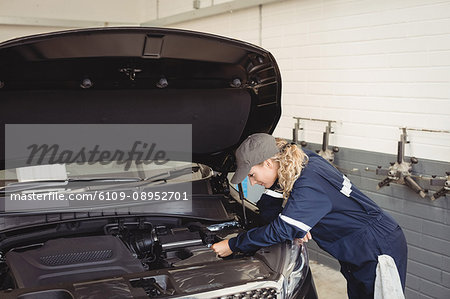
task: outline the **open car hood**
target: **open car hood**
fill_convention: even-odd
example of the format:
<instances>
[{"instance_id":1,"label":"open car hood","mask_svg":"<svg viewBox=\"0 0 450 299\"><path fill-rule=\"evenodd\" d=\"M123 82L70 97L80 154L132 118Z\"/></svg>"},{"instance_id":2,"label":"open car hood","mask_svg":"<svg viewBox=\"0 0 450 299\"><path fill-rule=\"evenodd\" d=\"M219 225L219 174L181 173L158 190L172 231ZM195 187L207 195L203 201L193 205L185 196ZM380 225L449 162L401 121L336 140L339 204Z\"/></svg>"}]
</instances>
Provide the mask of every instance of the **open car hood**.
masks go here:
<instances>
[{"instance_id":1,"label":"open car hood","mask_svg":"<svg viewBox=\"0 0 450 299\"><path fill-rule=\"evenodd\" d=\"M234 170L233 152L248 135L257 132L272 133L281 115L281 79L278 67L272 55L262 48L240 41L208 34L171 29L132 27L74 30L38 35L15 39L0 44L0 96L2 105L0 158L4 168L5 124L192 124L193 161L205 164L219 171Z\"/></svg>"}]
</instances>

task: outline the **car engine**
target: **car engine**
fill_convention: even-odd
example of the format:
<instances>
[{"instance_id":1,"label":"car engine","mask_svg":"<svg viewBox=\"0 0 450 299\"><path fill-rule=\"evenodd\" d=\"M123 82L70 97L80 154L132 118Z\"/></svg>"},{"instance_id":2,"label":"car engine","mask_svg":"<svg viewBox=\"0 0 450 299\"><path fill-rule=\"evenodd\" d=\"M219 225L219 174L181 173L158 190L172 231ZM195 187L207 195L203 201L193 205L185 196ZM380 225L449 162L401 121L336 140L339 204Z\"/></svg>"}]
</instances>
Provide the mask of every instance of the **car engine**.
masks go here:
<instances>
[{"instance_id":1,"label":"car engine","mask_svg":"<svg viewBox=\"0 0 450 299\"><path fill-rule=\"evenodd\" d=\"M186 266L220 260L208 246L213 243L242 231L237 222L233 221L224 223L215 224L208 227L198 222L189 223L179 227L173 227L162 225L154 226L149 222L127 222L107 224L103 227L104 235L50 239L42 243L13 248L5 256L9 279L3 279L3 289L26 288L89 281L135 273L141 273L145 271ZM171 295L164 281L159 281L154 277L150 278L130 280L131 286L144 288L148 296Z\"/></svg>"},{"instance_id":2,"label":"car engine","mask_svg":"<svg viewBox=\"0 0 450 299\"><path fill-rule=\"evenodd\" d=\"M109 276L120 275L125 273L142 272L144 269L139 260L135 259L122 241L113 236L89 236L91 237L63 238L48 241L38 248L21 251L17 249L6 254L6 261L19 288L30 287L53 284L63 282L79 281L102 278Z\"/></svg>"}]
</instances>

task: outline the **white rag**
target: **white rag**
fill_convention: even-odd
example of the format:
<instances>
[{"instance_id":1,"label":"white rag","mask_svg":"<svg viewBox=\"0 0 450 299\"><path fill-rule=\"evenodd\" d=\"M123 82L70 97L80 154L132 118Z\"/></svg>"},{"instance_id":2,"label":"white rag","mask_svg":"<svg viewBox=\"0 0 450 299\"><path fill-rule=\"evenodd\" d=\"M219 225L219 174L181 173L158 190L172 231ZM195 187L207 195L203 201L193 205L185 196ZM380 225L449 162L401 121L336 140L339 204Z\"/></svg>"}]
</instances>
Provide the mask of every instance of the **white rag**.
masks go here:
<instances>
[{"instance_id":1,"label":"white rag","mask_svg":"<svg viewBox=\"0 0 450 299\"><path fill-rule=\"evenodd\" d=\"M376 270L376 274L374 294L374 299L405 299L403 292L399 274L395 263L392 257L388 255L379 255L378 258L378 262Z\"/></svg>"}]
</instances>

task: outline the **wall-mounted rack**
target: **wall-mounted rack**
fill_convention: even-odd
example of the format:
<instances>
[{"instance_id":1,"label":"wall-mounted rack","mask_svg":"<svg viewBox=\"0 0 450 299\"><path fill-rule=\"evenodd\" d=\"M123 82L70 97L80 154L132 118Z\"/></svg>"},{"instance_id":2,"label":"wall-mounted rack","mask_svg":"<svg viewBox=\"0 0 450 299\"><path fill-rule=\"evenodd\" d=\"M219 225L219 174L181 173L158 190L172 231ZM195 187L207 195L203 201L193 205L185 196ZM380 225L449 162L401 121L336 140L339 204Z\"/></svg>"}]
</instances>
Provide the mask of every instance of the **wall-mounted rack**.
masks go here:
<instances>
[{"instance_id":1,"label":"wall-mounted rack","mask_svg":"<svg viewBox=\"0 0 450 299\"><path fill-rule=\"evenodd\" d=\"M378 183L377 189L379 189L390 184L388 183L394 182L400 184L405 184L417 193L423 198L425 197L427 191L420 186L413 180L411 172L412 168L412 164L418 164L418 159L414 157L410 157L410 162L406 162L404 159L405 148L405 144L410 143L407 139L407 135L406 128L402 128L402 133L398 143L397 162L390 162L391 166L387 169L383 169L379 166L376 172L379 175L388 175L385 179Z\"/></svg>"},{"instance_id":2,"label":"wall-mounted rack","mask_svg":"<svg viewBox=\"0 0 450 299\"><path fill-rule=\"evenodd\" d=\"M442 130L422 129L401 127L402 132L398 143L397 162L390 162L391 166L387 169L383 169L380 165L376 170L376 174L381 175L388 175L385 179L378 183L377 190L385 186L388 186L392 182L400 184L405 184L422 197L425 198L428 190L421 187L415 180L428 180L430 186L444 186L439 190L429 197L434 200L450 192L450 172L446 172L446 177L437 178L436 174L430 177L422 175L413 175L411 172L413 164L417 164L419 162L417 158L413 157L410 158L410 162L406 162L404 159L405 153L405 144L411 143L407 139L407 130L440 133L450 133L450 131Z\"/></svg>"},{"instance_id":3,"label":"wall-mounted rack","mask_svg":"<svg viewBox=\"0 0 450 299\"><path fill-rule=\"evenodd\" d=\"M418 131L436 133L450 133L450 131L445 130L422 129L405 127L400 127L401 133L398 143L396 162L390 162L390 167L386 168L382 168L382 166L378 166L376 170L370 170L367 166L365 171L374 171L378 175L383 175L387 177L378 183L377 190L392 183L403 184L409 187L424 199L430 191L417 183L421 181L426 185L439 187L443 187L429 195L431 201L450 193L450 171L447 171L445 176L414 174L412 172L413 164L416 164L420 161L414 157L410 157L408 161L405 161L405 145L411 143L408 139L407 131ZM299 141L299 132L305 128L301 125L306 121L323 122L327 123L323 135L322 146L320 150L315 151L332 164L334 161L334 154L339 151L339 147L335 146L329 148L329 136L334 133L331 126L338 121L323 119L297 117L293 117L296 121L294 125L292 142L298 143L303 147L307 146L307 142L304 140ZM338 166L334 166L345 172L354 172L359 170L355 169L346 171Z\"/></svg>"},{"instance_id":4,"label":"wall-mounted rack","mask_svg":"<svg viewBox=\"0 0 450 299\"><path fill-rule=\"evenodd\" d=\"M298 143L298 137L299 131L305 129L301 125L301 121L307 121L324 122L328 123L323 134L323 137L321 150L317 150L316 152L325 159L331 163L335 162L334 161L334 154L339 151L339 147L334 146L329 150L329 138L330 134L335 134L332 130L332 124L337 122L333 120L319 119L310 118L294 117L296 121L294 125L293 134L293 142ZM307 146L307 142L303 140L299 143L303 147Z\"/></svg>"}]
</instances>

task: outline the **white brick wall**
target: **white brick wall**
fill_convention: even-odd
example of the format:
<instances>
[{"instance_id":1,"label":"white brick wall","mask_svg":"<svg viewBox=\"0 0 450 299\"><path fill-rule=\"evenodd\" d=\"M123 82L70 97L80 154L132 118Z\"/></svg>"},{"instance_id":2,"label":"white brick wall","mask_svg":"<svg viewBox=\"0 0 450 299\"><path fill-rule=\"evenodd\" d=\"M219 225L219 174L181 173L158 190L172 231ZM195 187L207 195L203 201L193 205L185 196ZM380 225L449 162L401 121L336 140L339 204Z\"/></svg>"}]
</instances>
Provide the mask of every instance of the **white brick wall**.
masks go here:
<instances>
[{"instance_id":1,"label":"white brick wall","mask_svg":"<svg viewBox=\"0 0 450 299\"><path fill-rule=\"evenodd\" d=\"M32 17L53 18L62 20L65 19L90 20L119 21L124 22L135 21L143 18L140 8L142 1L153 2L157 0L127 0L125 4L123 0L98 0L94 1L84 0L71 1L49 0L16 0L12 1L6 0L0 0L0 16L19 17Z\"/></svg>"},{"instance_id":2,"label":"white brick wall","mask_svg":"<svg viewBox=\"0 0 450 299\"><path fill-rule=\"evenodd\" d=\"M292 0L262 6L262 46L272 52L279 64L283 80L282 100L283 114L274 135L291 139L294 122L293 116L336 120L335 133L330 139L330 143L339 146L395 154L400 133L399 127L405 126L422 129L450 130L450 1L434 0L352 0ZM175 27L211 32L256 43L259 39L259 8L245 10L179 24ZM406 146L406 155L450 162L450 134L409 131L411 143ZM312 143L321 143L324 125L308 122L300 138Z\"/></svg>"},{"instance_id":3,"label":"white brick wall","mask_svg":"<svg viewBox=\"0 0 450 299\"><path fill-rule=\"evenodd\" d=\"M110 23L118 23L125 25L137 24L147 20L152 16L156 6L156 0L129 0L125 1L121 0L63 0L16 0L12 1L8 0L0 0L0 18L5 17L12 19L19 23L22 21L32 21L24 25L6 25L0 22L0 42L14 38L28 35L79 28L84 25L78 26L73 22L74 26L63 27L64 21L71 20L86 22L99 22L100 26L106 26ZM42 26L42 23L47 21L58 26Z\"/></svg>"},{"instance_id":4,"label":"white brick wall","mask_svg":"<svg viewBox=\"0 0 450 299\"><path fill-rule=\"evenodd\" d=\"M450 130L450 0L286 0L276 3L262 5L262 10L255 7L173 25L172 27L208 32L244 40L255 44L259 44L273 53L279 65L283 80L282 100L283 114L275 132L276 136L291 138L294 123L293 116L336 120L335 134L331 136L331 145L395 154L400 133L399 127L404 126L422 129ZM101 0L94 2L86 0L72 1L67 5L55 0L22 0L12 1L0 0L0 16L54 17L83 20L103 20L129 22L147 21L157 17L165 17L192 9L192 0L137 0L124 2L117 0ZM406 153L417 157L450 162L450 134L409 131L411 143L406 147ZM63 28L0 25L0 40L34 33L50 31ZM324 125L308 123L300 138L313 143L321 143ZM201 0L201 7L222 3L230 0Z\"/></svg>"},{"instance_id":5,"label":"white brick wall","mask_svg":"<svg viewBox=\"0 0 450 299\"><path fill-rule=\"evenodd\" d=\"M255 44L259 44L259 12L258 8L251 8L233 12L200 19L173 25L170 27L206 32L226 36L246 41ZM160 1L160 5L164 4Z\"/></svg>"}]
</instances>

